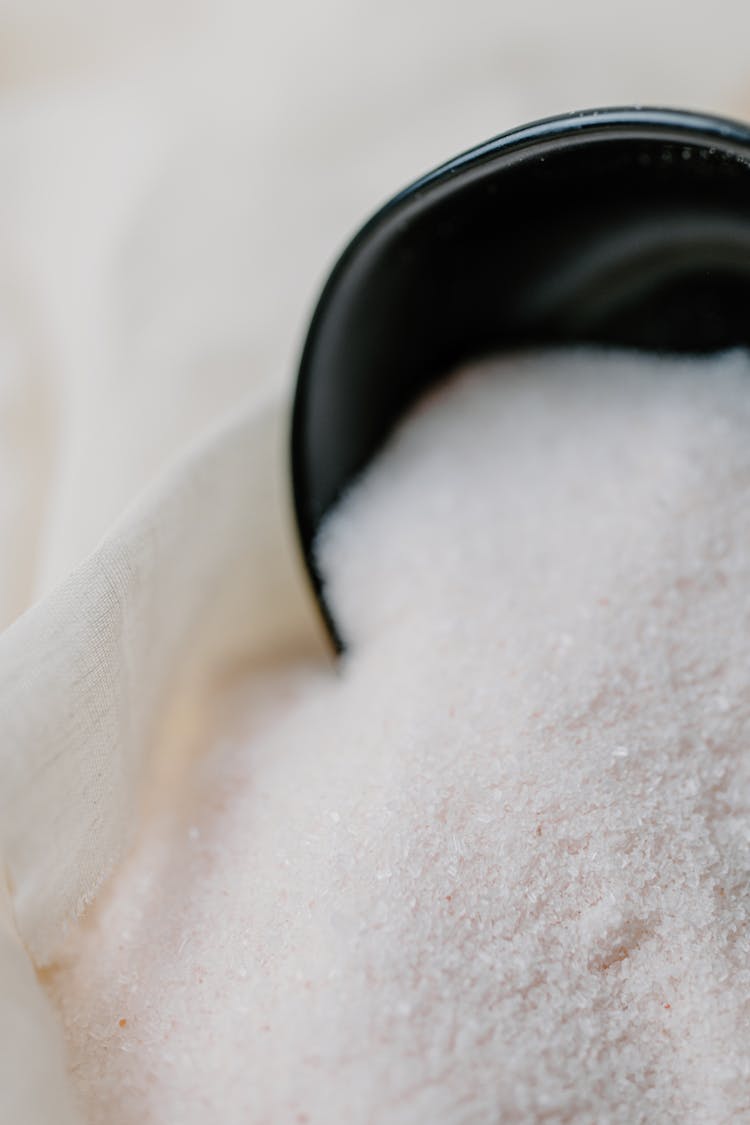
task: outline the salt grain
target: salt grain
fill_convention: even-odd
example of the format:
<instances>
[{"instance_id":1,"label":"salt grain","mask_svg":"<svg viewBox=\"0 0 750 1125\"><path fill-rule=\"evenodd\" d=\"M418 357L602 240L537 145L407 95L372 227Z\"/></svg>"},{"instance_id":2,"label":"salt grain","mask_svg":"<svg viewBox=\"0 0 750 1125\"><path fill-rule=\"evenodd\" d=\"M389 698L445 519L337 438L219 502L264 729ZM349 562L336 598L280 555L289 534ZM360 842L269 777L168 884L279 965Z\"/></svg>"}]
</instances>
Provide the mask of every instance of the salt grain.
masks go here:
<instances>
[{"instance_id":1,"label":"salt grain","mask_svg":"<svg viewBox=\"0 0 750 1125\"><path fill-rule=\"evenodd\" d=\"M429 1123L575 1121L578 1125L750 1121L750 602L750 440L750 362L740 353L698 360L576 352L517 356L480 365L434 394L411 418L331 518L319 544L329 601L350 648L338 674L301 665L270 673L286 703L257 725L257 686L246 688L247 730L228 721L189 779L190 808L147 826L140 847L72 942L49 987L64 1020L73 1072L92 1125L179 1122Z\"/></svg>"}]
</instances>

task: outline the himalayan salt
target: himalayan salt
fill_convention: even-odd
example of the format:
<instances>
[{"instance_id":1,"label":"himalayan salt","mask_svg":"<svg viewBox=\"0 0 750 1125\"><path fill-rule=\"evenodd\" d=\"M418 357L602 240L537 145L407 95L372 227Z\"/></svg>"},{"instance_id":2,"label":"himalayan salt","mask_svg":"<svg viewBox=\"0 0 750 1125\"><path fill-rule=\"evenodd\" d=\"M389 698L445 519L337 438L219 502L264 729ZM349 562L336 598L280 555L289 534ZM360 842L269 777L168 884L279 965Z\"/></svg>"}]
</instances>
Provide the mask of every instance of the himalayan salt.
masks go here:
<instances>
[{"instance_id":1,"label":"himalayan salt","mask_svg":"<svg viewBox=\"0 0 750 1125\"><path fill-rule=\"evenodd\" d=\"M330 601L350 648L339 674L301 662L255 674L235 691L178 804L146 826L141 844L76 934L48 983L65 1025L72 1071L91 1125L299 1123L486 1125L496 1122L750 1123L750 363L740 352L700 360L590 352L526 354L488 361L460 374L419 406L330 519L319 542Z\"/></svg>"}]
</instances>

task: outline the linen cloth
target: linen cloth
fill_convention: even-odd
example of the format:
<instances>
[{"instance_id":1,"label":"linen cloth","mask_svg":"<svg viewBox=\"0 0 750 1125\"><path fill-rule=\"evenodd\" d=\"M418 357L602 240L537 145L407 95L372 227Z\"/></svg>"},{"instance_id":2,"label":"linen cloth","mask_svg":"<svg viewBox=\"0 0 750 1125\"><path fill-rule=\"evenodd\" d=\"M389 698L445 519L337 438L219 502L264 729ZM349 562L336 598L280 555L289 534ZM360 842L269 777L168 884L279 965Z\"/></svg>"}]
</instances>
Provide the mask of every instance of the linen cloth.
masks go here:
<instances>
[{"instance_id":1,"label":"linen cloth","mask_svg":"<svg viewBox=\"0 0 750 1125\"><path fill-rule=\"evenodd\" d=\"M211 695L231 668L256 666L301 646L325 648L293 539L287 463L287 423L294 364L315 293L335 253L360 221L399 186L455 152L526 119L599 104L651 103L750 115L745 55L750 12L741 0L718 0L710 12L665 0L596 6L592 0L516 5L478 0L443 8L426 0L270 5L224 0L147 0L101 5L91 0L7 0L0 8L0 659L0 1120L19 1125L81 1122L69 1088L60 1032L36 974L53 960L65 933L125 853L149 795L166 794L184 742L210 718Z\"/></svg>"}]
</instances>

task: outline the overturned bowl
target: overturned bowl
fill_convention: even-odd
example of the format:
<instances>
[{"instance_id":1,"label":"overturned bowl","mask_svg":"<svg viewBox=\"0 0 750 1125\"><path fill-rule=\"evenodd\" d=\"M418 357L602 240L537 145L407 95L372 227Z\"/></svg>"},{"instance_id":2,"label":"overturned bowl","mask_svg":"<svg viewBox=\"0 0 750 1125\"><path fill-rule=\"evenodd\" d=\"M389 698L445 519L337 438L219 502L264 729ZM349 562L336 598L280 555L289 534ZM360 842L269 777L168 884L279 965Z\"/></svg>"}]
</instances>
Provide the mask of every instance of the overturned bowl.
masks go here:
<instances>
[{"instance_id":1,"label":"overturned bowl","mask_svg":"<svg viewBox=\"0 0 750 1125\"><path fill-rule=\"evenodd\" d=\"M296 517L305 562L334 647L343 648L315 559L314 542L321 521L374 454L416 397L462 361L511 348L584 343L674 352L707 352L750 343L750 127L701 114L659 109L625 108L587 111L544 120L501 135L449 161L399 193L370 219L345 249L327 281L312 318L299 368L292 421L292 474Z\"/></svg>"}]
</instances>

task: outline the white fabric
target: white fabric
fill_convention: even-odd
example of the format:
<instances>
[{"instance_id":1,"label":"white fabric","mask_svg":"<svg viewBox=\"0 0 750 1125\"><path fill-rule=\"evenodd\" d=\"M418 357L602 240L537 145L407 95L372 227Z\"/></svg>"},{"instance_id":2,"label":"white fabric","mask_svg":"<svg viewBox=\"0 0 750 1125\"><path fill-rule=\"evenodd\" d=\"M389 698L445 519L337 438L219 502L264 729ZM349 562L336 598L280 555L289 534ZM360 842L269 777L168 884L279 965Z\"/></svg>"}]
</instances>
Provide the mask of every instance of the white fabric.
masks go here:
<instances>
[{"instance_id":1,"label":"white fabric","mask_svg":"<svg viewBox=\"0 0 750 1125\"><path fill-rule=\"evenodd\" d=\"M90 901L128 843L144 782L154 767L168 773L175 734L200 723L213 685L229 664L266 658L290 645L322 643L293 545L285 461L288 389L310 302L333 256L355 225L389 193L439 160L515 123L549 113L604 103L669 103L741 114L750 108L745 56L750 15L744 0L717 0L710 13L672 0L609 5L541 0L520 6L480 0L444 7L425 0L272 5L225 0L149 0L101 5L92 0L5 0L0 9L0 622L0 855L6 875L0 929L0 1123L77 1122L66 1079L60 1035L33 972L53 957L67 923Z\"/></svg>"}]
</instances>

